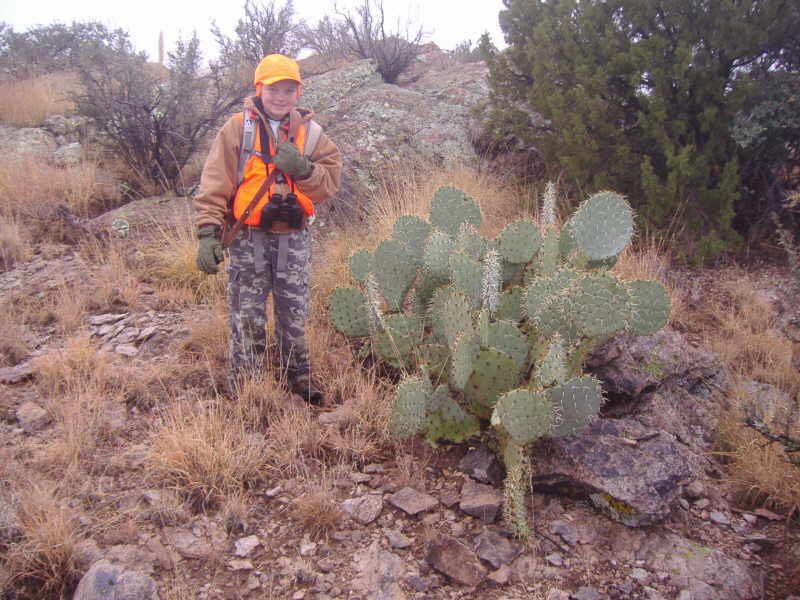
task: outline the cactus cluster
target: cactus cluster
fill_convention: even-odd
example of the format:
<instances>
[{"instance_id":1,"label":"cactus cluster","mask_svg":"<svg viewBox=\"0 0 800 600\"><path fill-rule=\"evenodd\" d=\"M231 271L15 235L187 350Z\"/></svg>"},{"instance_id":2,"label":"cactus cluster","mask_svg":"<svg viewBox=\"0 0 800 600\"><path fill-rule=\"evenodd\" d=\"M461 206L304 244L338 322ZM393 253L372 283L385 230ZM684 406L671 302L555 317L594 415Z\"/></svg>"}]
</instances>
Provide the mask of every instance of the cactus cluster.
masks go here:
<instances>
[{"instance_id":1,"label":"cactus cluster","mask_svg":"<svg viewBox=\"0 0 800 600\"><path fill-rule=\"evenodd\" d=\"M394 434L401 437L422 433L432 442L443 439L459 442L479 433L482 421L494 425L507 468L505 513L508 523L523 536L526 530L523 486L531 467L523 449L531 442L544 436L569 435L581 429L598 413L604 397L599 382L582 372L587 352L616 333L626 331L641 335L655 332L665 324L669 313L669 298L662 285L653 281L620 281L608 271L633 235L633 214L625 198L613 192L601 192L590 197L561 228L555 223L555 190L549 185L542 214L549 215L542 227L525 218L508 224L495 239L484 239L478 232L482 217L478 205L461 191L451 187L440 188L432 199L429 220L403 215L394 225L392 236L372 251L360 249L350 256L349 267L358 287L338 287L329 298L330 320L341 333L353 337L371 336L373 352L387 364L404 371L407 377L397 387L390 425Z\"/></svg>"}]
</instances>

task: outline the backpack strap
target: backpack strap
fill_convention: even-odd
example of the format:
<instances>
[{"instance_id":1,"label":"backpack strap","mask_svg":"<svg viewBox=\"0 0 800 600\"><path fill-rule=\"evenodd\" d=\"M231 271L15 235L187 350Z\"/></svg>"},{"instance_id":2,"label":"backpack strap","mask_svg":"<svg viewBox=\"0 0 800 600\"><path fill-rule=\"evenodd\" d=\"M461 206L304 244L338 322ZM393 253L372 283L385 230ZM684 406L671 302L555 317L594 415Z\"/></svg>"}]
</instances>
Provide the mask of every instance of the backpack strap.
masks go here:
<instances>
[{"instance_id":1,"label":"backpack strap","mask_svg":"<svg viewBox=\"0 0 800 600\"><path fill-rule=\"evenodd\" d=\"M322 134L322 128L314 119L308 121L305 142L304 155L311 156Z\"/></svg>"},{"instance_id":2,"label":"backpack strap","mask_svg":"<svg viewBox=\"0 0 800 600\"><path fill-rule=\"evenodd\" d=\"M240 146L240 152L237 167L237 185L242 184L244 173L244 168L246 163L253 151L256 127L259 120L257 116L246 110L242 112L243 123L242 140Z\"/></svg>"}]
</instances>

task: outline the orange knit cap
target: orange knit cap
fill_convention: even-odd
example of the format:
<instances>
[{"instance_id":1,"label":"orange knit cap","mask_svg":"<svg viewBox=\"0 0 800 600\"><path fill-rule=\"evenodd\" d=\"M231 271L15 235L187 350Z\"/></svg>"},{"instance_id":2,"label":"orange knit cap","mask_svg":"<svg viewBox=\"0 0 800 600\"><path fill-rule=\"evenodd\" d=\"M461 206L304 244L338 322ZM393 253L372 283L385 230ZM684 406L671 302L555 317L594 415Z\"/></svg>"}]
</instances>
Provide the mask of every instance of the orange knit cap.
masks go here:
<instances>
[{"instance_id":1,"label":"orange knit cap","mask_svg":"<svg viewBox=\"0 0 800 600\"><path fill-rule=\"evenodd\" d=\"M254 82L257 88L261 85L270 85L281 80L292 80L297 82L302 85L299 66L296 61L286 56L279 54L273 54L267 56L260 62L255 71Z\"/></svg>"}]
</instances>

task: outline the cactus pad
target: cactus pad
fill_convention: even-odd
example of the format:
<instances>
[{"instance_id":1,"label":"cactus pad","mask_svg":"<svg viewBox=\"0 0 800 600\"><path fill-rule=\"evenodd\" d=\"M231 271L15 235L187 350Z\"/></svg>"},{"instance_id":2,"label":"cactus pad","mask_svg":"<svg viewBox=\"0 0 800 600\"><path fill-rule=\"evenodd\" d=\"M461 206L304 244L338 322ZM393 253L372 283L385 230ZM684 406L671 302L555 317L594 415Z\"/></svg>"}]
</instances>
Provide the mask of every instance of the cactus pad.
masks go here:
<instances>
[{"instance_id":1,"label":"cactus pad","mask_svg":"<svg viewBox=\"0 0 800 600\"><path fill-rule=\"evenodd\" d=\"M560 235L558 230L554 226L550 226L545 231L544 237L535 261L534 261L536 272L543 276L549 277L553 275L559 266L560 260L559 239Z\"/></svg>"},{"instance_id":2,"label":"cactus pad","mask_svg":"<svg viewBox=\"0 0 800 600\"><path fill-rule=\"evenodd\" d=\"M555 410L553 405L547 398L544 393L525 389L515 389L499 397L492 416L492 423L501 425L511 436L516 443L523 445L549 434L552 428L555 417Z\"/></svg>"},{"instance_id":3,"label":"cactus pad","mask_svg":"<svg viewBox=\"0 0 800 600\"><path fill-rule=\"evenodd\" d=\"M465 332L472 328L472 322L470 304L465 294L460 290L456 288L452 292L447 300L445 301L440 314L436 315L435 319L442 324L442 331L446 342L452 349L458 337Z\"/></svg>"},{"instance_id":4,"label":"cactus pad","mask_svg":"<svg viewBox=\"0 0 800 600\"><path fill-rule=\"evenodd\" d=\"M499 298L498 308L496 312L496 319L503 320L514 322L520 322L523 317L522 305L523 289L521 286L514 286L501 294Z\"/></svg>"},{"instance_id":5,"label":"cactus pad","mask_svg":"<svg viewBox=\"0 0 800 600\"><path fill-rule=\"evenodd\" d=\"M451 364L450 381L453 388L457 390L462 390L472 374L475 362L479 354L480 350L478 335L472 331L468 331L460 336L456 341L454 351L452 355Z\"/></svg>"},{"instance_id":6,"label":"cactus pad","mask_svg":"<svg viewBox=\"0 0 800 600\"><path fill-rule=\"evenodd\" d=\"M373 253L364 248L359 248L350 255L348 263L351 273L354 279L360 283L364 283L369 275L374 269L374 260Z\"/></svg>"},{"instance_id":7,"label":"cactus pad","mask_svg":"<svg viewBox=\"0 0 800 600\"><path fill-rule=\"evenodd\" d=\"M505 321L498 321L489 324L488 346L504 353L513 358L518 368L521 370L526 366L529 349L527 337L513 323Z\"/></svg>"},{"instance_id":8,"label":"cactus pad","mask_svg":"<svg viewBox=\"0 0 800 600\"><path fill-rule=\"evenodd\" d=\"M457 236L462 224L467 223L473 225L476 229L480 226L482 218L480 210L477 204L462 191L448 185L437 190L431 202L430 215L430 222L436 228L447 233L453 237Z\"/></svg>"},{"instance_id":9,"label":"cactus pad","mask_svg":"<svg viewBox=\"0 0 800 600\"><path fill-rule=\"evenodd\" d=\"M670 314L670 298L664 286L657 281L637 280L624 283L631 299L631 318L628 324L628 331L637 335L649 335L656 332L666 325Z\"/></svg>"},{"instance_id":10,"label":"cactus pad","mask_svg":"<svg viewBox=\"0 0 800 600\"><path fill-rule=\"evenodd\" d=\"M434 443L438 440L443 439L459 443L469 438L480 434L480 425L477 419L468 413L446 393L440 397L438 409L427 416L425 420L426 438L429 442ZM447 390L446 385L441 387Z\"/></svg>"},{"instance_id":11,"label":"cactus pad","mask_svg":"<svg viewBox=\"0 0 800 600\"><path fill-rule=\"evenodd\" d=\"M599 382L591 376L583 376L571 380L565 384L547 390L547 398L559 413L559 419L553 430L552 435L557 436L571 435L583 429L598 414L603 402L602 388Z\"/></svg>"},{"instance_id":12,"label":"cactus pad","mask_svg":"<svg viewBox=\"0 0 800 600\"><path fill-rule=\"evenodd\" d=\"M450 352L448 346L433 344L424 344L418 347L419 362L428 366L431 373L437 377L443 377L447 373L450 359Z\"/></svg>"},{"instance_id":13,"label":"cactus pad","mask_svg":"<svg viewBox=\"0 0 800 600\"><path fill-rule=\"evenodd\" d=\"M383 322L384 330L374 337L375 350L388 364L396 368L410 368L413 363L413 353L422 341L424 325L421 318L416 315L392 314L384 317Z\"/></svg>"},{"instance_id":14,"label":"cactus pad","mask_svg":"<svg viewBox=\"0 0 800 600\"><path fill-rule=\"evenodd\" d=\"M469 301L472 308L477 308L481 306L484 270L482 263L462 253L454 252L449 258L451 277L453 284L465 294Z\"/></svg>"},{"instance_id":15,"label":"cactus pad","mask_svg":"<svg viewBox=\"0 0 800 600\"><path fill-rule=\"evenodd\" d=\"M467 223L463 223L455 239L453 250L457 252L461 252L475 260L481 260L487 247L486 240L477 233L474 227Z\"/></svg>"},{"instance_id":16,"label":"cactus pad","mask_svg":"<svg viewBox=\"0 0 800 600\"><path fill-rule=\"evenodd\" d=\"M423 253L426 241L431 232L432 228L430 224L417 216L406 215L398 218L393 227L393 238L403 244L413 258L417 266L421 266Z\"/></svg>"},{"instance_id":17,"label":"cactus pad","mask_svg":"<svg viewBox=\"0 0 800 600\"><path fill-rule=\"evenodd\" d=\"M502 352L492 349L483 349L476 360L473 369L473 373L464 389L464 395L469 405L470 411L481 418L488 418L499 395L517 386L522 375L513 358Z\"/></svg>"},{"instance_id":18,"label":"cactus pad","mask_svg":"<svg viewBox=\"0 0 800 600\"><path fill-rule=\"evenodd\" d=\"M399 311L402 307L406 295L416 277L417 267L405 246L396 240L389 239L383 241L376 249L374 255L374 274L381 292L390 310Z\"/></svg>"},{"instance_id":19,"label":"cactus pad","mask_svg":"<svg viewBox=\"0 0 800 600\"><path fill-rule=\"evenodd\" d=\"M329 313L333 326L344 335L351 337L367 336L370 332L366 298L360 290L351 287L341 286L334 289L329 298Z\"/></svg>"},{"instance_id":20,"label":"cactus pad","mask_svg":"<svg viewBox=\"0 0 800 600\"><path fill-rule=\"evenodd\" d=\"M393 435L400 438L412 436L421 430L426 415L429 398L432 394L430 383L418 377L404 379L397 388L395 395L395 399L389 422L389 428Z\"/></svg>"},{"instance_id":21,"label":"cactus pad","mask_svg":"<svg viewBox=\"0 0 800 600\"><path fill-rule=\"evenodd\" d=\"M450 269L449 256L452 250L454 242L452 237L441 231L433 231L428 238L423 251L423 264L428 273L433 277L442 280L449 280L450 274Z\"/></svg>"},{"instance_id":22,"label":"cactus pad","mask_svg":"<svg viewBox=\"0 0 800 600\"><path fill-rule=\"evenodd\" d=\"M548 387L565 383L567 376L567 370L566 351L562 337L559 333L555 333L549 343L545 355L536 367L535 376L540 387Z\"/></svg>"},{"instance_id":23,"label":"cactus pad","mask_svg":"<svg viewBox=\"0 0 800 600\"><path fill-rule=\"evenodd\" d=\"M571 288L569 293L568 310L570 315L574 320L581 334L587 337L592 337L614 333L625 329L630 313L630 300L627 290L615 279L609 275L601 273L587 275L582 278Z\"/></svg>"},{"instance_id":24,"label":"cactus pad","mask_svg":"<svg viewBox=\"0 0 800 600\"><path fill-rule=\"evenodd\" d=\"M578 245L587 255L590 260L600 260L607 259L619 254L629 243L633 234L633 215L631 207L623 196L614 192L605 191L594 194L580 206L571 220Z\"/></svg>"},{"instance_id":25,"label":"cactus pad","mask_svg":"<svg viewBox=\"0 0 800 600\"><path fill-rule=\"evenodd\" d=\"M536 226L533 222L525 220L520 220L507 224L497 240L498 250L505 261L512 263L524 264L530 262L539 250L542 242L541 236Z\"/></svg>"}]
</instances>

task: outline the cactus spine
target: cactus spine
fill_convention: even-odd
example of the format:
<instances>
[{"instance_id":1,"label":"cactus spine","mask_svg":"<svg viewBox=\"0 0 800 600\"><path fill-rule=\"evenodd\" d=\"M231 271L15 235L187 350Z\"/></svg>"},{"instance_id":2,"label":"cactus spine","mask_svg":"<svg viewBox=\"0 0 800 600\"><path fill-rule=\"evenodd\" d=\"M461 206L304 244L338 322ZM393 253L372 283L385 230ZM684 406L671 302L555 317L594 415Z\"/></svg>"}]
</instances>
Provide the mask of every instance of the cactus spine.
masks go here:
<instances>
[{"instance_id":1,"label":"cactus spine","mask_svg":"<svg viewBox=\"0 0 800 600\"><path fill-rule=\"evenodd\" d=\"M505 520L519 535L528 534L525 498L530 470L529 445L540 437L574 434L597 415L604 398L599 382L583 373L583 362L591 349L619 331L649 334L664 326L669 314L669 298L661 284L650 281L619 282L608 270L633 236L633 213L622 195L604 191L590 197L560 229L556 220L556 188L550 183L544 195L541 227L526 219L509 223L495 240L486 240L477 231L482 219L479 207L466 194L452 187L438 189L431 203L429 221L413 216L400 217L394 225L392 237L372 251L360 249L348 261L354 279L365 287L365 293L350 287L336 288L328 301L333 325L346 336L372 336L374 353L387 364L408 373L397 389L390 424L393 434L402 437L423 433L433 444L441 438L458 442L477 434L487 421L496 428L507 470Z\"/></svg>"}]
</instances>

